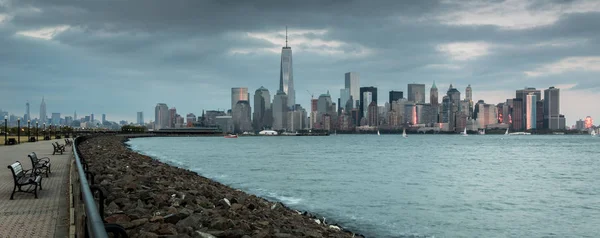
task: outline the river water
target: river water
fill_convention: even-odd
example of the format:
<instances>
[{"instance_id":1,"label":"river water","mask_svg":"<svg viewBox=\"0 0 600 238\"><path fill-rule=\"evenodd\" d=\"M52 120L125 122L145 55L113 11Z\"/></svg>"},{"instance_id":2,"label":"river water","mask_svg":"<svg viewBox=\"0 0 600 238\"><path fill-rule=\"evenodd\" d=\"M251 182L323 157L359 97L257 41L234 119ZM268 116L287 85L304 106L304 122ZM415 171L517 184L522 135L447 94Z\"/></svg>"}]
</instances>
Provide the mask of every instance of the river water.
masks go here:
<instances>
[{"instance_id":1,"label":"river water","mask_svg":"<svg viewBox=\"0 0 600 238\"><path fill-rule=\"evenodd\" d=\"M227 139L220 137L192 137L136 138L128 142L132 149L170 164L191 170L219 182L274 201L280 201L294 209L316 213L351 230L369 237L403 237L412 235L430 237L597 237L600 233L600 137L559 135L533 136L474 135L465 137L456 135L410 135L406 139L398 135L338 135L325 137L241 137L237 139Z\"/></svg>"}]
</instances>

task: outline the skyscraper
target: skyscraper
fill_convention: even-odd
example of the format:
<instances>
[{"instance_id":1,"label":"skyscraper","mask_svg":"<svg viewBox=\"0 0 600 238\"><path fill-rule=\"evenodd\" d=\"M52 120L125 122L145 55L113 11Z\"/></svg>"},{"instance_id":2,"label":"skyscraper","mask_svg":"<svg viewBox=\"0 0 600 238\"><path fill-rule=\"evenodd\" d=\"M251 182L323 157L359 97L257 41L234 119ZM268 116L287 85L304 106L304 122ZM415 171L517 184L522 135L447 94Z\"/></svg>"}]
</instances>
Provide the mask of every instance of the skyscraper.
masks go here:
<instances>
[{"instance_id":1,"label":"skyscraper","mask_svg":"<svg viewBox=\"0 0 600 238\"><path fill-rule=\"evenodd\" d=\"M524 113L523 112L523 107L524 103L522 98L515 98L511 101L513 102L513 107L511 116L512 124L512 130L517 131L519 131L523 130L524 121L523 118Z\"/></svg>"},{"instance_id":2,"label":"skyscraper","mask_svg":"<svg viewBox=\"0 0 600 238\"><path fill-rule=\"evenodd\" d=\"M106 121L106 114L102 114L102 121L101 121L103 125Z\"/></svg>"},{"instance_id":3,"label":"skyscraper","mask_svg":"<svg viewBox=\"0 0 600 238\"><path fill-rule=\"evenodd\" d=\"M30 105L28 101L26 103L26 113L24 119L25 123L26 122L31 120L30 111Z\"/></svg>"},{"instance_id":4,"label":"skyscraper","mask_svg":"<svg viewBox=\"0 0 600 238\"><path fill-rule=\"evenodd\" d=\"M234 126L234 131L238 133L250 131L252 130L251 123L251 108L249 102L245 100L241 100L236 103L236 104L233 111L232 109L232 115Z\"/></svg>"},{"instance_id":5,"label":"skyscraper","mask_svg":"<svg viewBox=\"0 0 600 238\"><path fill-rule=\"evenodd\" d=\"M52 113L51 124L52 125L58 126L62 124L60 122L61 116L61 114L59 113Z\"/></svg>"},{"instance_id":6,"label":"skyscraper","mask_svg":"<svg viewBox=\"0 0 600 238\"><path fill-rule=\"evenodd\" d=\"M237 102L238 101L242 100L247 101L249 101L248 95L248 88L246 87L235 87L231 89L231 107L232 111L234 109Z\"/></svg>"},{"instance_id":7,"label":"skyscraper","mask_svg":"<svg viewBox=\"0 0 600 238\"><path fill-rule=\"evenodd\" d=\"M141 125L145 125L144 124L143 112L137 112L137 124Z\"/></svg>"},{"instance_id":8,"label":"skyscraper","mask_svg":"<svg viewBox=\"0 0 600 238\"><path fill-rule=\"evenodd\" d=\"M378 98L377 93L377 88L375 87L360 87L359 102L359 117L357 122L356 122L358 125L361 119L367 116L365 115L368 114L368 106L371 102L365 102L365 92L370 92L370 101L374 101L377 105L378 100L376 99Z\"/></svg>"},{"instance_id":9,"label":"skyscraper","mask_svg":"<svg viewBox=\"0 0 600 238\"><path fill-rule=\"evenodd\" d=\"M353 103L354 104L352 99L350 90L349 88L345 88L340 90L340 96L338 106L338 113L341 113L342 109L346 112L350 112L353 107Z\"/></svg>"},{"instance_id":10,"label":"skyscraper","mask_svg":"<svg viewBox=\"0 0 600 238\"><path fill-rule=\"evenodd\" d=\"M260 130L270 127L270 122L272 121L270 93L267 88L261 87L255 91L254 100L254 107L253 122L255 130Z\"/></svg>"},{"instance_id":11,"label":"skyscraper","mask_svg":"<svg viewBox=\"0 0 600 238\"><path fill-rule=\"evenodd\" d=\"M425 103L425 85L423 84L408 84L408 101L409 101L417 103Z\"/></svg>"},{"instance_id":12,"label":"skyscraper","mask_svg":"<svg viewBox=\"0 0 600 238\"><path fill-rule=\"evenodd\" d=\"M275 130L284 130L287 122L287 112L289 108L287 105L288 105L287 100L287 95L282 91L280 89L274 97L272 108L273 118L273 122L272 129Z\"/></svg>"},{"instance_id":13,"label":"skyscraper","mask_svg":"<svg viewBox=\"0 0 600 238\"><path fill-rule=\"evenodd\" d=\"M395 91L393 90L389 92L389 101L388 101L390 105L395 101L397 101L403 98L403 92L401 91ZM390 108L391 111L391 106Z\"/></svg>"},{"instance_id":14,"label":"skyscraper","mask_svg":"<svg viewBox=\"0 0 600 238\"><path fill-rule=\"evenodd\" d=\"M523 115L523 119L522 124L523 122L522 128L526 128L526 116L527 108L529 108L529 106L527 100L527 96L531 93L532 93L536 96L536 100L541 100L541 91L536 89L536 88L531 87L527 87L525 88L520 90L516 90L516 98L518 98L522 99L523 105L523 112L522 110Z\"/></svg>"},{"instance_id":15,"label":"skyscraper","mask_svg":"<svg viewBox=\"0 0 600 238\"><path fill-rule=\"evenodd\" d=\"M359 73L355 72L348 72L346 73L345 74L345 88L350 90L350 95L352 99L352 108L357 108L359 104L360 94L360 87L359 80L360 76Z\"/></svg>"},{"instance_id":16,"label":"skyscraper","mask_svg":"<svg viewBox=\"0 0 600 238\"><path fill-rule=\"evenodd\" d=\"M155 108L155 128L156 130L163 129L168 127L169 119L169 110L167 104L163 103L158 103Z\"/></svg>"},{"instance_id":17,"label":"skyscraper","mask_svg":"<svg viewBox=\"0 0 600 238\"><path fill-rule=\"evenodd\" d=\"M40 107L40 113L39 117L40 123L46 123L47 121L46 104L44 98L43 96L43 98Z\"/></svg>"},{"instance_id":18,"label":"skyscraper","mask_svg":"<svg viewBox=\"0 0 600 238\"><path fill-rule=\"evenodd\" d=\"M93 112L90 116L90 120L93 124L94 120L94 116Z\"/></svg>"},{"instance_id":19,"label":"skyscraper","mask_svg":"<svg viewBox=\"0 0 600 238\"><path fill-rule=\"evenodd\" d=\"M460 105L460 93L457 89L452 87L452 83L447 91L448 103L447 108L448 112L447 113L448 117L449 129L451 130L455 130L457 125L456 121L460 111L461 106Z\"/></svg>"},{"instance_id":20,"label":"skyscraper","mask_svg":"<svg viewBox=\"0 0 600 238\"><path fill-rule=\"evenodd\" d=\"M168 118L168 128L175 128L177 113L177 111L175 107L173 107L169 109L168 112L169 117Z\"/></svg>"},{"instance_id":21,"label":"skyscraper","mask_svg":"<svg viewBox=\"0 0 600 238\"><path fill-rule=\"evenodd\" d=\"M433 84L430 90L430 103L432 107L438 107L439 103L438 92L438 90L434 81Z\"/></svg>"},{"instance_id":22,"label":"skyscraper","mask_svg":"<svg viewBox=\"0 0 600 238\"><path fill-rule=\"evenodd\" d=\"M465 100L471 101L473 100L472 97L472 89L470 84L469 84L466 89L465 94Z\"/></svg>"},{"instance_id":23,"label":"skyscraper","mask_svg":"<svg viewBox=\"0 0 600 238\"><path fill-rule=\"evenodd\" d=\"M293 70L292 51L291 47L288 46L287 42L287 26L286 29L286 43L285 47L282 47L281 57L280 72L280 85L279 90L287 94L287 106L291 108L295 105L295 94L293 76Z\"/></svg>"},{"instance_id":24,"label":"skyscraper","mask_svg":"<svg viewBox=\"0 0 600 238\"><path fill-rule=\"evenodd\" d=\"M526 101L525 105L527 106L525 112L525 129L528 130L532 129L536 129L536 122L537 124L536 115L537 117L536 108L537 97L533 92L526 95Z\"/></svg>"},{"instance_id":25,"label":"skyscraper","mask_svg":"<svg viewBox=\"0 0 600 238\"><path fill-rule=\"evenodd\" d=\"M554 87L550 87L544 91L544 128L551 129L551 130L564 129L564 125L560 125L560 93L559 89Z\"/></svg>"}]
</instances>

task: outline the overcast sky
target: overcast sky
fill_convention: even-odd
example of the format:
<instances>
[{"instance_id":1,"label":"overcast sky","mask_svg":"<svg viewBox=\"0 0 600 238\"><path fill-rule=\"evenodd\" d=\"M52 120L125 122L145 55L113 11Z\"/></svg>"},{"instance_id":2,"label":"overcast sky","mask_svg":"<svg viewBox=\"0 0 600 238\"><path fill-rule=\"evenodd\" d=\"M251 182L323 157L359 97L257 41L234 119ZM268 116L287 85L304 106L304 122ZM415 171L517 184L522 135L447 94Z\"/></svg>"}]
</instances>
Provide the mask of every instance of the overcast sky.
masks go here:
<instances>
[{"instance_id":1,"label":"overcast sky","mask_svg":"<svg viewBox=\"0 0 600 238\"><path fill-rule=\"evenodd\" d=\"M261 86L268 88L273 96L278 88L281 47L285 44L285 26L289 26L289 43L293 51L294 74L297 102L309 108L310 92L316 96L329 90L336 100L344 84L344 73L350 71L360 72L360 86L377 86L379 91L379 104L386 102L388 90L406 91L406 85L413 82L426 84L428 98L429 88L434 80L442 95L451 83L459 89L464 98L464 87L472 85L474 99L496 104L515 97L515 90L527 87L543 89L553 86L561 88L561 113L566 115L568 125L589 115L600 121L600 1L518 0L512 1L363 1L321 0L289 1L274 0L252 1L142 0L84 1L62 0L0 0L0 109L23 116L27 99L32 104L32 117L38 117L41 98L45 96L49 114L55 112L71 115L77 109L78 115L107 113L107 120L135 120L137 111L143 111L146 121L153 120L155 103L163 102L177 109L181 116L191 112L199 116L203 109L229 109L231 87L248 87L251 94Z\"/></svg>"}]
</instances>

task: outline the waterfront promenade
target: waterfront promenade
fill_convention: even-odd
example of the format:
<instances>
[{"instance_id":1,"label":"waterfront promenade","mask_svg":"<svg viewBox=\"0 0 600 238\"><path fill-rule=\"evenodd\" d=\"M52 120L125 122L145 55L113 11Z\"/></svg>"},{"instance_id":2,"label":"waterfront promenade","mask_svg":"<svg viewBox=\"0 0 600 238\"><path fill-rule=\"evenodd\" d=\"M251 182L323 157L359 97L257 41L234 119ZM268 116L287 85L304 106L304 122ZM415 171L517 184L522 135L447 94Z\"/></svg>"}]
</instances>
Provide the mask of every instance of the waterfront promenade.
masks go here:
<instances>
[{"instance_id":1,"label":"waterfront promenade","mask_svg":"<svg viewBox=\"0 0 600 238\"><path fill-rule=\"evenodd\" d=\"M63 155L52 155L53 148L51 143L57 141L63 145L65 140L53 140L9 146L0 146L0 238L9 237L69 237L69 223L68 188L69 166L73 155L71 146L67 148ZM43 190L38 191L38 199L35 199L33 194L25 193L16 193L12 201L10 197L14 184L11 171L6 167L19 160L25 169L31 169L32 165L30 160L27 156L30 152L35 152L39 158L49 157L51 161L51 172L50 177L43 176L42 184Z\"/></svg>"}]
</instances>

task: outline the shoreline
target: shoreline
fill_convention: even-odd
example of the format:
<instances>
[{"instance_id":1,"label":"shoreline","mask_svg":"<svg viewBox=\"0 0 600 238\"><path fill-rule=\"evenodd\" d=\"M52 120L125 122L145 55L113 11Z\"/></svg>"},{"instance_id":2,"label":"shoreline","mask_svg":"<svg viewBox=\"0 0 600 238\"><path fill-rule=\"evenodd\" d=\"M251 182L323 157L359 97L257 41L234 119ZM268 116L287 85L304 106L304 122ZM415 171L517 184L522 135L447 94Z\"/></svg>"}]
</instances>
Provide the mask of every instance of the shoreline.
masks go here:
<instances>
[{"instance_id":1,"label":"shoreline","mask_svg":"<svg viewBox=\"0 0 600 238\"><path fill-rule=\"evenodd\" d=\"M364 237L335 224L325 224L313 214L290 209L282 203L268 200L225 185L202 176L195 172L172 165L134 151L125 143L132 137L116 136L90 136L78 146L84 158L88 161L90 170L95 174L94 184L98 184L108 191L105 212L105 220L110 223L116 223L125 227L130 237L153 237L165 235L179 235L179 237L234 237Z\"/></svg>"}]
</instances>

